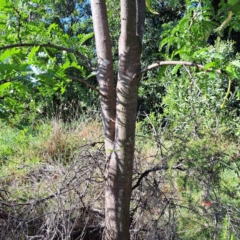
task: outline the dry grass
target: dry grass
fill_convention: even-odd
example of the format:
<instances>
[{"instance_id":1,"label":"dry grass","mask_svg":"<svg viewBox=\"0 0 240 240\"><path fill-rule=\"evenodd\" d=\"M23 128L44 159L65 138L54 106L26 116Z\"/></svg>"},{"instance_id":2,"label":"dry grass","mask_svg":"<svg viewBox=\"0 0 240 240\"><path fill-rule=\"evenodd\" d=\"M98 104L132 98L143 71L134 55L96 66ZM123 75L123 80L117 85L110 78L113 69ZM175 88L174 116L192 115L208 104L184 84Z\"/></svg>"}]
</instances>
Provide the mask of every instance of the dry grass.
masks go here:
<instances>
[{"instance_id":1,"label":"dry grass","mask_svg":"<svg viewBox=\"0 0 240 240\"><path fill-rule=\"evenodd\" d=\"M103 144L101 142L102 135L101 124L96 121L74 123L67 125L59 120L53 120L50 126L47 124L39 130L38 136L42 138L29 145L31 152L30 156L24 145L24 151L18 152L17 156L13 155L8 164L3 166L2 178L0 180L2 186L0 189L0 238L12 240L19 239L77 239L80 235L82 239L89 235L96 234L92 226L93 222L97 220L99 229L102 229L101 223L103 218L103 194L102 190L103 180L103 170L105 161ZM39 159L35 164L30 165L31 160L26 159Z\"/></svg>"},{"instance_id":2,"label":"dry grass","mask_svg":"<svg viewBox=\"0 0 240 240\"><path fill-rule=\"evenodd\" d=\"M73 124L69 127L62 122L58 120L53 120L51 131L47 141L43 143L43 155L48 159L56 161L56 160L61 161L68 163L72 161L74 156L75 151L78 151L79 147L85 144L95 142L99 142L103 139L102 134L101 124L98 122L83 122L78 125L77 124Z\"/></svg>"},{"instance_id":3,"label":"dry grass","mask_svg":"<svg viewBox=\"0 0 240 240\"><path fill-rule=\"evenodd\" d=\"M19 179L13 179L4 189L5 198L0 201L0 236L5 239L78 239L87 239L86 235L93 235L92 230L96 235L95 228L99 228L98 235L103 226L104 213L103 210L103 194L102 190L103 182L103 170L105 161L102 146L100 145L93 148L91 145L87 145L74 155L74 160L68 165L59 163L55 161L51 163L46 162L33 169Z\"/></svg>"},{"instance_id":4,"label":"dry grass","mask_svg":"<svg viewBox=\"0 0 240 240\"><path fill-rule=\"evenodd\" d=\"M104 222L104 175L105 157L101 123L92 121L67 125L55 119L36 148L36 154L39 159L36 165L23 164L20 160L5 178L1 179L0 198L0 237L7 240L24 239L57 239L62 240L85 239L101 239ZM216 208L203 209L201 205L202 182L209 178L216 189L220 187L213 180L219 172L212 167L213 172L207 172L213 164L217 166L221 162L227 164L237 164L239 153L237 146L226 142L222 146L219 138L215 139L218 143L218 148L209 136L205 141L211 143L205 148L205 142L201 140L193 142L186 136L180 139L171 134L164 142L162 138L137 138L134 167L133 186L131 205L131 239L137 240L148 239L179 239L192 229L187 228L187 218L191 216L192 227L196 224L200 232L204 232L204 223L208 223L208 228L214 228L213 216ZM238 214L234 204L230 205L224 205L224 197L218 195L215 200L220 218L227 210L236 223L240 222ZM230 163L226 161L227 154L226 150L230 145L232 149L229 157ZM200 168L200 164L204 164L209 167ZM190 183L184 183L186 178L190 179ZM222 230L219 222L217 231ZM23 169L18 169L21 165Z\"/></svg>"}]
</instances>

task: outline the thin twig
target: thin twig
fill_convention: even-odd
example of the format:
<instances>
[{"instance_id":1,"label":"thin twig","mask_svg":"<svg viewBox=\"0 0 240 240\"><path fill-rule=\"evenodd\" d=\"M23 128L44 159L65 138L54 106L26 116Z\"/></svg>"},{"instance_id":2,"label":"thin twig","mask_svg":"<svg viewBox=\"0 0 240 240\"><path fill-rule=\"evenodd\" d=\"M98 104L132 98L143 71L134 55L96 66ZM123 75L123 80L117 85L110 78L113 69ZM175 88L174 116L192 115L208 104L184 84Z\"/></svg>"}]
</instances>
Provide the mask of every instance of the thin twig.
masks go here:
<instances>
[{"instance_id":1,"label":"thin twig","mask_svg":"<svg viewBox=\"0 0 240 240\"><path fill-rule=\"evenodd\" d=\"M189 76L190 79L192 84L195 84L197 88L199 91L200 93L201 91L196 82L196 81L187 67L184 65L184 67Z\"/></svg>"},{"instance_id":2,"label":"thin twig","mask_svg":"<svg viewBox=\"0 0 240 240\"><path fill-rule=\"evenodd\" d=\"M153 172L161 170L167 170L170 168L167 165L165 166L155 166L154 168L150 169L147 170L142 173L137 182L132 188L132 191L139 186L143 178L147 176L150 172ZM185 170L179 163L178 165L171 167L171 169L175 169L183 171L185 171Z\"/></svg>"},{"instance_id":3,"label":"thin twig","mask_svg":"<svg viewBox=\"0 0 240 240\"><path fill-rule=\"evenodd\" d=\"M95 91L104 98L107 99L107 97L103 94L96 88L90 84L85 80L81 79L80 78L68 75L67 76L67 77L75 81L76 81L80 82L84 84L88 87Z\"/></svg>"},{"instance_id":4,"label":"thin twig","mask_svg":"<svg viewBox=\"0 0 240 240\"><path fill-rule=\"evenodd\" d=\"M157 142L158 147L160 150L161 157L163 157L163 152L162 147L164 147L166 149L162 144L157 132L155 127L147 113L143 112L145 113L145 118L146 116L149 121L152 127L154 134L155 141Z\"/></svg>"}]
</instances>

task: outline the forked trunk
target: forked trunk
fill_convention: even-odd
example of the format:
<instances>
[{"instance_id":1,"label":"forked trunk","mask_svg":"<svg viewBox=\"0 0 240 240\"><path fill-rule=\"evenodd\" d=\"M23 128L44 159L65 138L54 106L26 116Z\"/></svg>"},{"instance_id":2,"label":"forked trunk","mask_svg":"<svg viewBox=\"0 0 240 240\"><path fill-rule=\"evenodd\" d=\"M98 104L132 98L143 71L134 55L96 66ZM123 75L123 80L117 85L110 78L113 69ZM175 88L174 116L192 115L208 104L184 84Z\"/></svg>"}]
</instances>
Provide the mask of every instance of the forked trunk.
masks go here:
<instances>
[{"instance_id":1,"label":"forked trunk","mask_svg":"<svg viewBox=\"0 0 240 240\"><path fill-rule=\"evenodd\" d=\"M97 76L101 91L107 98L101 98L101 102L103 121L105 132L105 140L106 152L108 163L106 169L105 209L105 239L113 239L126 240L130 238L129 232L130 222L130 203L132 182L134 151L136 114L138 90L138 86L141 76L138 74L141 69L140 61L141 51L141 43L143 32L143 26L145 15L145 0L121 0L121 33L119 41L119 61L118 80L116 88L116 99L113 87L113 79L109 82L109 76L113 76L112 67L112 62L105 61L110 59L108 54L111 49L109 38L106 11L105 0L92 0L91 3L93 13L94 29L98 56L99 72ZM113 102L116 101L116 120L113 113L114 109Z\"/></svg>"}]
</instances>

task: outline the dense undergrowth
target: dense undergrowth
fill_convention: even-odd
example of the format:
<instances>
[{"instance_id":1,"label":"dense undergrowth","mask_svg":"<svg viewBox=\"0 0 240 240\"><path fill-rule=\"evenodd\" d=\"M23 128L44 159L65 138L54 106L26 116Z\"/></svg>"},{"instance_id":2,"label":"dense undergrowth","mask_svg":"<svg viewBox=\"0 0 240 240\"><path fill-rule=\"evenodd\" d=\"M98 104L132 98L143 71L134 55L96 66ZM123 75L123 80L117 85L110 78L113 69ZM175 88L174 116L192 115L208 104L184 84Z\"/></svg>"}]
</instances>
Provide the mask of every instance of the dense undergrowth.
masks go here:
<instances>
[{"instance_id":1,"label":"dense undergrowth","mask_svg":"<svg viewBox=\"0 0 240 240\"><path fill-rule=\"evenodd\" d=\"M165 118L163 122L153 114L143 116L137 125L134 171L132 190L131 213L131 239L240 239L240 208L239 191L240 185L239 178L240 150L238 136L224 124L207 127L200 117L187 125L180 116L176 127L170 120ZM1 183L0 194L0 235L2 239L100 239L104 225L104 173L105 163L103 137L100 118L96 117L92 120L86 116L65 124L58 119L35 122L20 129L2 122L0 138L0 179Z\"/></svg>"}]
</instances>

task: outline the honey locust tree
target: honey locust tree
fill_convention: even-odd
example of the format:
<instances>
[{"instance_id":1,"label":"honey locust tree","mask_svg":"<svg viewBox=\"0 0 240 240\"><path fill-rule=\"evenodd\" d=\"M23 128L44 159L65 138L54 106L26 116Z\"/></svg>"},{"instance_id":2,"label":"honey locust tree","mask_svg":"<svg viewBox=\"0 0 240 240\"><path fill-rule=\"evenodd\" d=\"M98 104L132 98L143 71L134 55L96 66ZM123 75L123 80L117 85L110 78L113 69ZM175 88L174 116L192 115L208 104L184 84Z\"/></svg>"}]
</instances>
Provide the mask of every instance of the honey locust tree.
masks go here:
<instances>
[{"instance_id":1,"label":"honey locust tree","mask_svg":"<svg viewBox=\"0 0 240 240\"><path fill-rule=\"evenodd\" d=\"M165 65L173 65L196 66L199 68L205 68L202 66L191 62L171 61L159 62L150 66L145 70L141 70L141 65L140 60L142 49L142 44L145 14L145 0L137 0L133 1L125 0L120 0L121 10L120 9L121 27L118 45L118 78L116 88L114 82L113 63L106 5L105 0L91 0L91 4L98 62L98 69L97 78L101 95L101 105L102 119L104 127L106 155L107 159L106 167L105 204L105 239L129 239L129 235L130 217L129 213L133 167L136 116L138 88L142 73L158 66ZM187 22L189 29L193 21L192 12L191 10L181 22ZM172 43L176 37L169 38L167 36L163 41L162 46L169 41ZM185 49L180 49L179 53L184 61ZM180 23L179 28L184 33L186 26ZM213 30L216 26L210 24L208 31ZM205 66L206 72L214 70ZM199 46L202 40L198 40L195 46ZM211 64L217 69L220 65ZM232 73L236 76L236 72L231 68ZM200 39L197 35L202 33L198 31L195 35ZM216 71L220 74L224 73L219 70ZM149 10L154 13L154 11L148 6ZM186 60L193 60L190 57ZM220 28L224 27L221 24ZM226 69L229 69L230 64Z\"/></svg>"},{"instance_id":2,"label":"honey locust tree","mask_svg":"<svg viewBox=\"0 0 240 240\"><path fill-rule=\"evenodd\" d=\"M105 146L107 155L106 172L105 207L105 239L129 239L129 235L130 217L129 213L131 192L133 167L135 132L136 112L137 106L138 86L141 76L140 72L141 68L140 59L142 48L141 44L142 40L145 16L145 0L137 0L133 1L121 0L121 32L119 40L119 46L118 81L115 89L114 82L113 63L106 5L105 0L92 0L91 3L94 29L98 62L98 69L97 78L101 95L101 107L105 138Z\"/></svg>"},{"instance_id":3,"label":"honey locust tree","mask_svg":"<svg viewBox=\"0 0 240 240\"><path fill-rule=\"evenodd\" d=\"M201 68L205 66L196 63L180 61L168 61L155 63L142 70L140 60L142 49L142 42L144 30L145 10L145 0L121 0L121 26L118 47L118 79L115 85L112 53L106 5L106 0L91 0L92 15L94 28L98 68L97 77L99 89L95 88L77 76L71 76L73 68L77 69L84 78L88 77L83 68L79 63L79 58L86 61L89 68L93 69L94 60L90 62L88 49L84 46L84 42L92 35L68 35L54 23L49 25L45 18L43 21L36 20L29 12L37 12L41 15L50 12L46 2L37 0L33 4L23 1L18 1L18 8L10 1L1 0L1 27L7 24L8 28L2 28L1 51L1 61L0 68L2 92L7 90L16 80L31 79L28 69L34 65L37 70L35 76L41 83L40 88L50 84L49 90L58 88L63 89L69 83L70 79L80 81L99 93L105 139L106 160L105 177L105 226L104 235L105 239L129 239L130 215L130 201L132 186L136 115L139 82L143 73L162 65L192 66ZM167 36L161 43L162 48L167 44L175 47L175 41L180 40L176 43L183 48L172 53L180 56L182 60L197 60L192 58L187 58L183 56L191 57L194 52L189 52L185 40L187 36L191 40L197 35L196 49L199 45L199 51L206 51L200 44L204 42L200 36L201 32L195 23L198 18L202 19L201 15L190 12L180 22L173 31L165 31ZM238 68L239 62L234 61L231 65L226 64L225 69L233 72L232 76L235 77L234 65ZM210 71L219 67L216 61L205 67L205 71ZM177 38L176 34L181 35L186 34L185 38ZM61 61L55 61L61 51ZM185 31L186 26L192 31ZM79 25L73 25L73 30ZM49 54L49 49L55 52ZM22 84L18 84L19 89Z\"/></svg>"}]
</instances>

